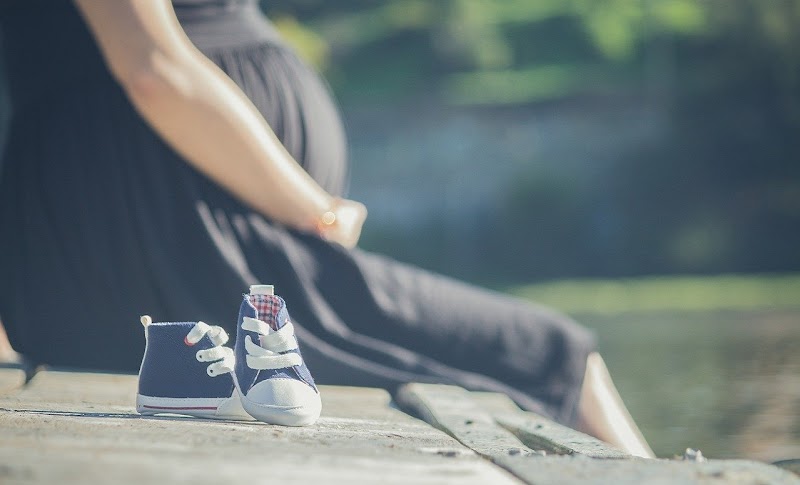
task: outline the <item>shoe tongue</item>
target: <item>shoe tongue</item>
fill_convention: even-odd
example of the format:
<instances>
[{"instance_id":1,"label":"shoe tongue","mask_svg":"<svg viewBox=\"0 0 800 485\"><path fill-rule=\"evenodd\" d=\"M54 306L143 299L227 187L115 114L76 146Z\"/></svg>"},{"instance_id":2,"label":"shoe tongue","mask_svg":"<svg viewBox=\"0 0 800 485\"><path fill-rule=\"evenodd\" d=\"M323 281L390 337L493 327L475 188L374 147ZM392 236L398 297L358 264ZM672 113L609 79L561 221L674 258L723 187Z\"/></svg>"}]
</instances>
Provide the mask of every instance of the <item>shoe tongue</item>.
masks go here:
<instances>
[{"instance_id":1,"label":"shoe tongue","mask_svg":"<svg viewBox=\"0 0 800 485\"><path fill-rule=\"evenodd\" d=\"M251 294L250 299L252 304L256 310L258 319L268 324L273 330L277 330L283 327L286 323L288 319L288 314L284 300L280 296L259 294Z\"/></svg>"}]
</instances>

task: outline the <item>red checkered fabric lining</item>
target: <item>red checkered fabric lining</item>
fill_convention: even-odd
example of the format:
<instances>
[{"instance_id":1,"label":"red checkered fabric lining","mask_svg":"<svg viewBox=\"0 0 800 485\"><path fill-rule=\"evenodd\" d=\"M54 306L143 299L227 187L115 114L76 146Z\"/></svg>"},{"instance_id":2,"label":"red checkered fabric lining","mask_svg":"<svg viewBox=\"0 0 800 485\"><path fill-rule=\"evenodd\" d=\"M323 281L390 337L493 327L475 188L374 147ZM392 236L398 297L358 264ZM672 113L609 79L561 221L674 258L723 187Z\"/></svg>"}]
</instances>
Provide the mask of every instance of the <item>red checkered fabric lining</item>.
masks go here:
<instances>
[{"instance_id":1,"label":"red checkered fabric lining","mask_svg":"<svg viewBox=\"0 0 800 485\"><path fill-rule=\"evenodd\" d=\"M278 314L281 309L281 300L275 296L269 295L251 295L250 299L257 312L257 318L268 324L274 330L278 330L277 326L278 324L277 318Z\"/></svg>"}]
</instances>

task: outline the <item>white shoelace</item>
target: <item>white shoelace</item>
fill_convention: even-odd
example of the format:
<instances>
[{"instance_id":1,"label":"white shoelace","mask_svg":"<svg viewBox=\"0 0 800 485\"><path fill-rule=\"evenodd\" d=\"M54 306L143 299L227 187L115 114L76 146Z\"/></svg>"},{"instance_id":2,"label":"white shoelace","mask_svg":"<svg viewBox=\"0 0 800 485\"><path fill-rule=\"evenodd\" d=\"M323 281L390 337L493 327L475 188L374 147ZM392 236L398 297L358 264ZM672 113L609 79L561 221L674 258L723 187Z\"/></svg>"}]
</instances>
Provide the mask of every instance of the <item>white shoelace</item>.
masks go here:
<instances>
[{"instance_id":1,"label":"white shoelace","mask_svg":"<svg viewBox=\"0 0 800 485\"><path fill-rule=\"evenodd\" d=\"M232 349L223 345L228 341L228 336L224 329L218 326L211 326L203 322L198 322L187 335L185 340L188 345L194 345L201 340L204 336L208 336L209 340L214 344L213 348L198 350L196 354L196 359L200 362L212 362L207 368L207 374L212 377L232 372L234 369L235 357Z\"/></svg>"},{"instance_id":2,"label":"white shoelace","mask_svg":"<svg viewBox=\"0 0 800 485\"><path fill-rule=\"evenodd\" d=\"M257 333L260 337L260 345L253 342L250 336L245 336L245 347L247 354L246 358L248 366L253 369L262 370L278 369L290 367L302 364L302 359L299 354L290 351L299 348L294 333L294 328L291 322L287 322L283 327L276 331L263 321L254 318L244 317L242 325L243 329Z\"/></svg>"}]
</instances>

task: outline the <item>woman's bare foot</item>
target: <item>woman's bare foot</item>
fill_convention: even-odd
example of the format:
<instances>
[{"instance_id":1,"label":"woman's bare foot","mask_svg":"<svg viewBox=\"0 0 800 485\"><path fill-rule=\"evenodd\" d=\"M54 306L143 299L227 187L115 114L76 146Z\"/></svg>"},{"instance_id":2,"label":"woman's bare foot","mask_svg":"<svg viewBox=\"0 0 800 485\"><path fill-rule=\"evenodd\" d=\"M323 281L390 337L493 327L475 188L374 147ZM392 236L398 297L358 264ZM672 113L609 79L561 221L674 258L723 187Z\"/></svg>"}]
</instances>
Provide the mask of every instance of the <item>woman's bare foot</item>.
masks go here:
<instances>
[{"instance_id":1,"label":"woman's bare foot","mask_svg":"<svg viewBox=\"0 0 800 485\"><path fill-rule=\"evenodd\" d=\"M0 363L14 363L19 361L19 355L14 351L9 342L6 333L2 324L0 321Z\"/></svg>"},{"instance_id":2,"label":"woman's bare foot","mask_svg":"<svg viewBox=\"0 0 800 485\"><path fill-rule=\"evenodd\" d=\"M578 429L618 447L629 454L645 458L654 458L655 456L624 404L612 381L607 368L601 356L597 353L589 354L579 405L579 418Z\"/></svg>"}]
</instances>

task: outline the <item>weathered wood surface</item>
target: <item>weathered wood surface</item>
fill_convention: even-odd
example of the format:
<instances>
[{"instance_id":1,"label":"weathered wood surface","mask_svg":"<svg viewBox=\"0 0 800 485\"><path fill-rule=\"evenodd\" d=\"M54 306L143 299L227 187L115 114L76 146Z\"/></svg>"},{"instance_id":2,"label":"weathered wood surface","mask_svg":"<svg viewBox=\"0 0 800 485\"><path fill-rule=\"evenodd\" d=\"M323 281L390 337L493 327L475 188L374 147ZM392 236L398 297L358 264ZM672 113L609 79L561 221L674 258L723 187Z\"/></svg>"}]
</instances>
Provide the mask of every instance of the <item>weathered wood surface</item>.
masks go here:
<instances>
[{"instance_id":1,"label":"weathered wood surface","mask_svg":"<svg viewBox=\"0 0 800 485\"><path fill-rule=\"evenodd\" d=\"M323 416L311 427L291 428L248 422L215 421L176 417L142 417L134 413L136 376L55 372L39 372L28 386L10 394L0 394L0 484L33 484L114 483L125 484L190 482L194 484L247 483L500 483L517 483L511 475L487 462L449 436L391 407L389 395L382 390L322 386ZM13 379L4 369L0 369L0 379Z\"/></svg>"},{"instance_id":2,"label":"weathered wood surface","mask_svg":"<svg viewBox=\"0 0 800 485\"><path fill-rule=\"evenodd\" d=\"M488 393L470 393L458 387L423 384L409 384L400 389L398 399L401 405L529 484L722 484L800 484L798 478L783 470L763 463L737 460L714 460L706 462L696 462L665 460L648 460L631 457L590 437L551 422L539 416L521 411L514 403L500 395ZM474 425L480 434L499 437L498 442L486 444L482 438L470 432ZM540 453L511 453L516 445L526 450L549 451L544 456ZM515 440L505 428L513 430L530 448Z\"/></svg>"},{"instance_id":3,"label":"weathered wood surface","mask_svg":"<svg viewBox=\"0 0 800 485\"><path fill-rule=\"evenodd\" d=\"M15 392L24 382L25 378L25 374L23 370L14 366L9 366L5 367L0 367L0 396L1 396Z\"/></svg>"},{"instance_id":4,"label":"weathered wood surface","mask_svg":"<svg viewBox=\"0 0 800 485\"><path fill-rule=\"evenodd\" d=\"M552 456L524 459L517 457L503 457L500 464L516 471L520 476L529 477L528 482L538 485L604 485L608 484L623 485L717 485L728 484L743 485L798 485L800 479L788 472L763 463L740 460L711 460L699 463L670 460L657 460L633 459L629 460L609 459L597 459L579 455Z\"/></svg>"},{"instance_id":5,"label":"weathered wood surface","mask_svg":"<svg viewBox=\"0 0 800 485\"><path fill-rule=\"evenodd\" d=\"M532 449L543 450L550 454L557 454L561 455L576 454L597 458L614 459L633 458L620 450L598 439L554 422L537 414L523 411L506 394L494 393L470 393L471 397L494 418L495 422L512 433L526 445Z\"/></svg>"},{"instance_id":6,"label":"weathered wood surface","mask_svg":"<svg viewBox=\"0 0 800 485\"><path fill-rule=\"evenodd\" d=\"M793 473L796 475L800 476L800 459L787 459L785 460L781 460L773 463L773 465Z\"/></svg>"},{"instance_id":7,"label":"weathered wood surface","mask_svg":"<svg viewBox=\"0 0 800 485\"><path fill-rule=\"evenodd\" d=\"M161 483L184 482L216 484L246 480L255 483L459 483L518 483L518 479L537 484L650 483L799 484L800 480L790 473L765 464L743 461L714 461L695 463L664 460L610 459L587 450L585 440L538 417L534 420L501 394L471 393L451 386L409 385L401 391L402 402L459 440L397 410L386 392L375 389L321 386L324 414L314 427L291 428L248 422L216 421L177 417L142 417L133 412L136 376L42 371L26 387L18 387L25 378L21 371L0 368L0 384L8 383L8 392L0 393L0 484L88 483ZM502 422L525 440L529 447L496 422ZM546 456L536 453L537 444L553 451Z\"/></svg>"},{"instance_id":8,"label":"weathered wood surface","mask_svg":"<svg viewBox=\"0 0 800 485\"><path fill-rule=\"evenodd\" d=\"M451 435L459 441L479 454L489 459L500 456L537 454L538 452L527 447L511 433L496 424L490 414L486 412L470 397L470 393L462 388L454 386L419 384L408 384L401 388L397 397L401 407L408 409L432 425Z\"/></svg>"}]
</instances>

